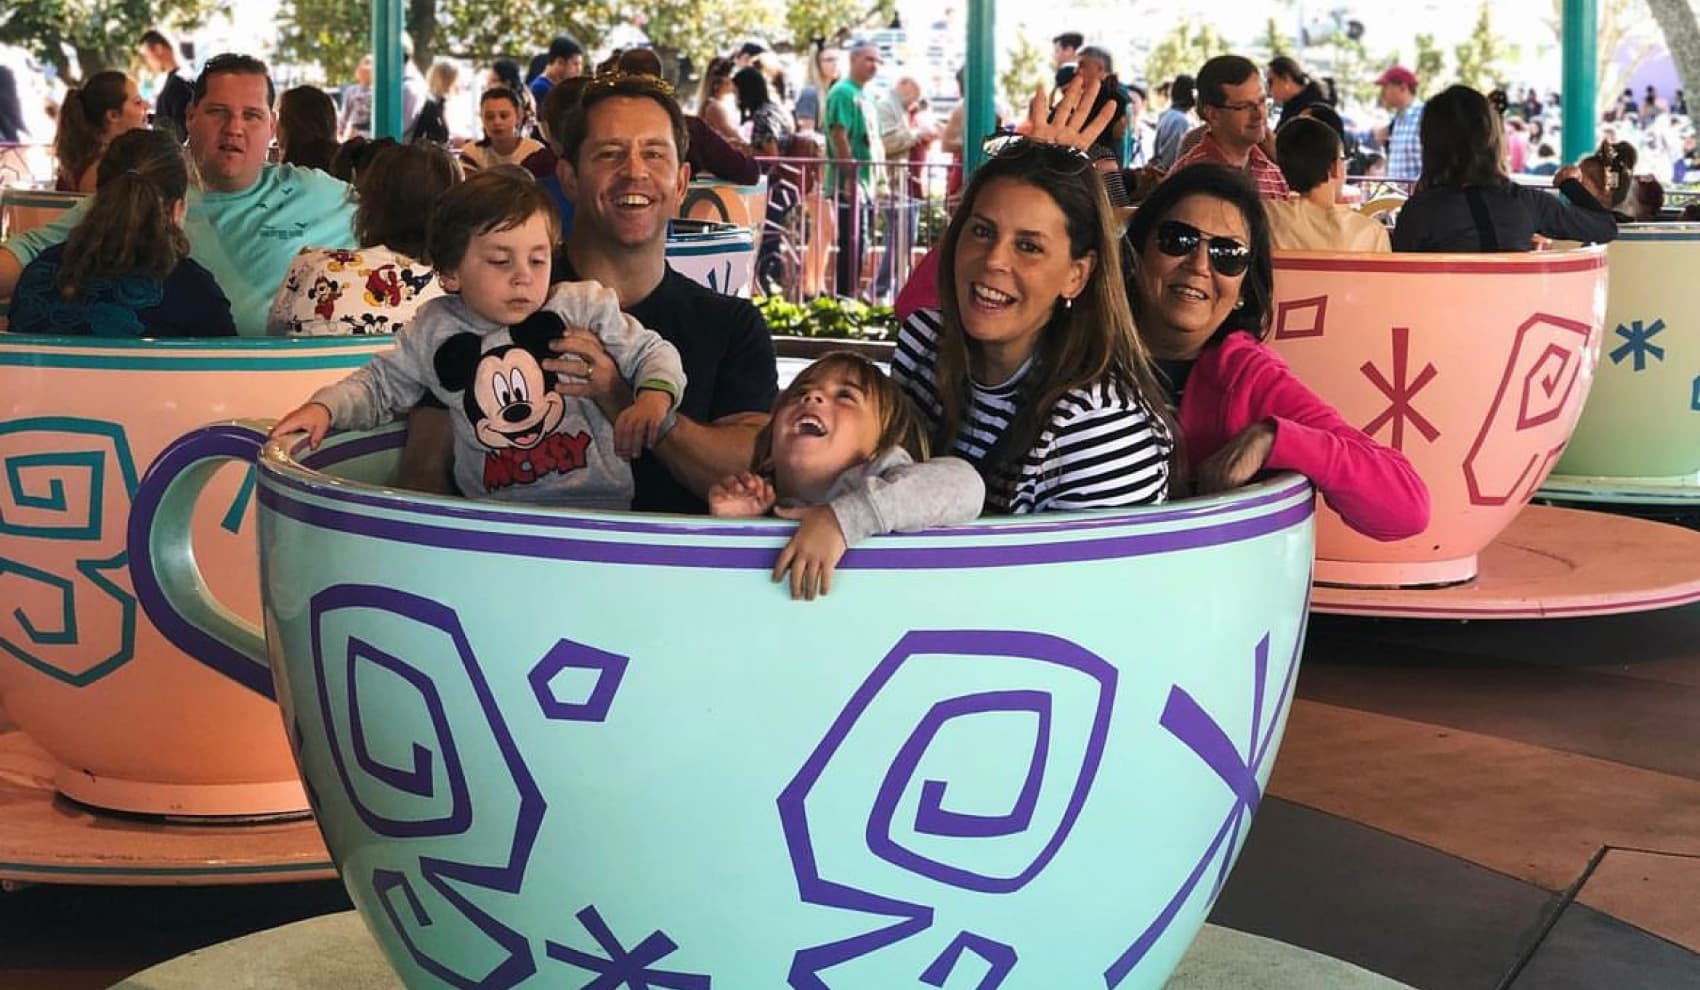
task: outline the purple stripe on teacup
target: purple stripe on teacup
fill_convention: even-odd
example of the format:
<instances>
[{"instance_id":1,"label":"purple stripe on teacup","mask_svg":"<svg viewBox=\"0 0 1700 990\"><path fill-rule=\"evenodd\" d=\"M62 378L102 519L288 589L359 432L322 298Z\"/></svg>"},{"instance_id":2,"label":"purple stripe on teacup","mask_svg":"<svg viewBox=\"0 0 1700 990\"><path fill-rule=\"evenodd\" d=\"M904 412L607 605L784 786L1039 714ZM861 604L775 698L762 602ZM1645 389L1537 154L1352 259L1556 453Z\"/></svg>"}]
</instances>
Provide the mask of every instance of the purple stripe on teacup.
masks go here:
<instances>
[{"instance_id":1,"label":"purple stripe on teacup","mask_svg":"<svg viewBox=\"0 0 1700 990\"><path fill-rule=\"evenodd\" d=\"M770 570L774 552L772 547L687 546L615 543L541 534L462 529L353 512L297 500L267 479L259 495L262 506L311 526L384 540L447 550L461 550L546 559L653 566ZM839 567L878 570L952 569L1018 566L1124 558L1221 545L1256 538L1297 525L1313 515L1313 503L1306 501L1264 515L1172 531L1063 542L991 546L868 546L849 551ZM790 527L774 527L775 534L789 534Z\"/></svg>"},{"instance_id":2,"label":"purple stripe on teacup","mask_svg":"<svg viewBox=\"0 0 1700 990\"><path fill-rule=\"evenodd\" d=\"M562 512L538 512L525 506L475 502L450 497L391 492L353 482L303 478L295 468L264 461L261 468L268 485L286 487L305 494L330 497L349 504L389 509L417 509L427 501L431 515L477 521L564 529L656 535L761 536L789 535L793 528L782 524L705 525L705 517L676 516L654 517L639 515L594 518ZM1182 502L1159 508L1138 509L1134 515L1058 514L1056 521L928 532L929 538L951 535L981 537L989 533L1004 536L1069 533L1134 524L1141 525L1204 518L1256 509L1289 499L1309 482L1296 475L1269 483L1268 490L1242 499ZM406 435L398 431L324 447L299 459L299 467L319 471L353 459L401 447Z\"/></svg>"},{"instance_id":3,"label":"purple stripe on teacup","mask_svg":"<svg viewBox=\"0 0 1700 990\"><path fill-rule=\"evenodd\" d=\"M165 595L151 551L151 531L166 494L179 476L204 461L226 459L252 463L266 440L264 432L236 424L221 424L187 433L165 449L144 474L132 505L127 536L129 568L137 598L150 621L170 643L194 659L267 698L275 698L270 672L261 660L253 659L187 621Z\"/></svg>"}]
</instances>

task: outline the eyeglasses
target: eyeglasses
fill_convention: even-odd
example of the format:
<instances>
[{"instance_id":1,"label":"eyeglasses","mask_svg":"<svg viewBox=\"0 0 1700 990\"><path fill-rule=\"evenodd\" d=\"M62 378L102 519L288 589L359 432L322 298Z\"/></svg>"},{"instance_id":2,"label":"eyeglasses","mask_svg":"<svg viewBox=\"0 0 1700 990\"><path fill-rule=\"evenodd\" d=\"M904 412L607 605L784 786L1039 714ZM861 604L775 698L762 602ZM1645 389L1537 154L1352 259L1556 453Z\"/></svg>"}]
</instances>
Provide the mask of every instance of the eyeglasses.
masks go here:
<instances>
[{"instance_id":1,"label":"eyeglasses","mask_svg":"<svg viewBox=\"0 0 1700 990\"><path fill-rule=\"evenodd\" d=\"M1208 237L1195 227L1177 220L1168 220L1159 224L1155 232L1155 243L1159 251L1170 257L1183 258L1191 256L1203 241L1207 244L1207 254L1209 265L1216 273L1225 277L1237 277L1246 271L1251 261L1251 248L1229 237L1217 236Z\"/></svg>"},{"instance_id":2,"label":"eyeglasses","mask_svg":"<svg viewBox=\"0 0 1700 990\"><path fill-rule=\"evenodd\" d=\"M1214 104L1220 109L1236 112L1246 112L1254 110L1260 110L1266 113L1273 106L1273 101L1267 97L1259 100L1232 102L1226 102Z\"/></svg>"}]
</instances>

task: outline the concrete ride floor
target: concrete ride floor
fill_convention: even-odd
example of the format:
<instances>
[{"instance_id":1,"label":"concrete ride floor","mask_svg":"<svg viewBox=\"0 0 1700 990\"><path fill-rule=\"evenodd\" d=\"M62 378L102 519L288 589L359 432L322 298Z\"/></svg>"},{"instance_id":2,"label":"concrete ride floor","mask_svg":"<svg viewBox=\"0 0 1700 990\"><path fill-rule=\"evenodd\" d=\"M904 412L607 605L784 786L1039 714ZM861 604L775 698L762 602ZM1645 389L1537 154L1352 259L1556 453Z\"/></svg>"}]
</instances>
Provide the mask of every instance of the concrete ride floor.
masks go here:
<instances>
[{"instance_id":1,"label":"concrete ride floor","mask_svg":"<svg viewBox=\"0 0 1700 990\"><path fill-rule=\"evenodd\" d=\"M1700 987L1700 605L1638 615L1503 623L1314 618L1294 707L1274 775L1242 856L1212 915L1211 922L1331 956L1422 990L1677 990ZM349 908L335 881L278 885L192 888L27 887L0 894L0 990L81 990L109 985L161 961L254 931Z\"/></svg>"}]
</instances>

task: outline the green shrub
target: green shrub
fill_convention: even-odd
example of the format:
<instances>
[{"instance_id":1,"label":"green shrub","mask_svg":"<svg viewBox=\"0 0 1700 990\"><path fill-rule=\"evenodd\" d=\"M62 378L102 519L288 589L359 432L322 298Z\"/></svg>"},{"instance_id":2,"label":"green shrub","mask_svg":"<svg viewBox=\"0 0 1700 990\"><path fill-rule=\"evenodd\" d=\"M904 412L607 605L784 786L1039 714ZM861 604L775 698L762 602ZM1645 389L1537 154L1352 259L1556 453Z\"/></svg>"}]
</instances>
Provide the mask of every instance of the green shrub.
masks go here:
<instances>
[{"instance_id":1,"label":"green shrub","mask_svg":"<svg viewBox=\"0 0 1700 990\"><path fill-rule=\"evenodd\" d=\"M823 296L804 304L791 303L776 294L757 298L756 302L772 335L879 341L896 340L898 324L893 308L885 305L872 305L858 301Z\"/></svg>"}]
</instances>

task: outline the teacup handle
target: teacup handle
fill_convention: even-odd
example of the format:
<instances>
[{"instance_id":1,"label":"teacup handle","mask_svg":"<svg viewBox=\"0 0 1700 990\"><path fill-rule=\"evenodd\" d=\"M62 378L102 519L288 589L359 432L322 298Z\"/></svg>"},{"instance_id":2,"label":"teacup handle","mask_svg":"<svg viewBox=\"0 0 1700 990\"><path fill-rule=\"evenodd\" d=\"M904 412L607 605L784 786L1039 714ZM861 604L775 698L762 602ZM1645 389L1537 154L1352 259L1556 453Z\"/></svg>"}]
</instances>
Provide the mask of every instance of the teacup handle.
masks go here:
<instances>
[{"instance_id":1,"label":"teacup handle","mask_svg":"<svg viewBox=\"0 0 1700 990\"><path fill-rule=\"evenodd\" d=\"M193 552L191 527L196 503L217 469L230 460L253 464L268 435L269 422L247 420L213 424L187 433L170 444L145 472L133 501L127 537L129 567L136 594L146 615L167 640L194 659L255 692L276 700L262 630L233 612L210 594Z\"/></svg>"}]
</instances>

